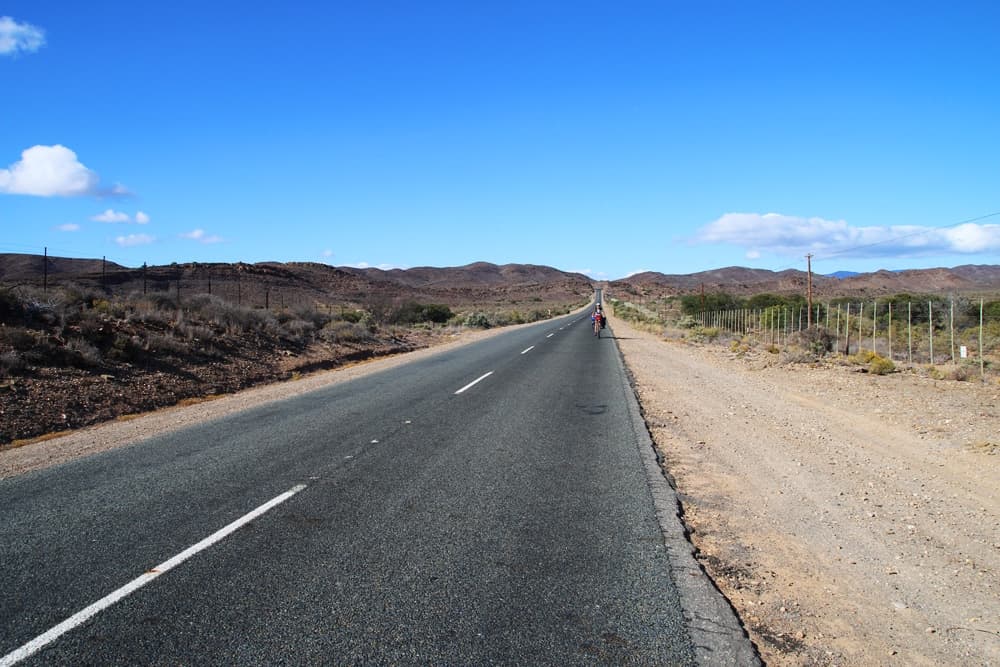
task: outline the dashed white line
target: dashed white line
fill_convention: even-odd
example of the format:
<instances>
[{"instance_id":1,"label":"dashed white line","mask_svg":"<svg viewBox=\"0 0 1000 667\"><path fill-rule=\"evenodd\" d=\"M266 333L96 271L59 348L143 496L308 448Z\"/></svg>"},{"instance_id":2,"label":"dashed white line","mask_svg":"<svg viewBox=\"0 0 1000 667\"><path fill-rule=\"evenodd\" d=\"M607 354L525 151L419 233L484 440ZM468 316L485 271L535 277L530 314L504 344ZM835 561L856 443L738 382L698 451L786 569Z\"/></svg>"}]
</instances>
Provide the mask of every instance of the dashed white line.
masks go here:
<instances>
[{"instance_id":1,"label":"dashed white line","mask_svg":"<svg viewBox=\"0 0 1000 667\"><path fill-rule=\"evenodd\" d=\"M550 338L554 336L555 334L553 333L551 333L547 335L546 338Z\"/></svg>"},{"instance_id":2,"label":"dashed white line","mask_svg":"<svg viewBox=\"0 0 1000 667\"><path fill-rule=\"evenodd\" d=\"M481 376L475 380L466 385L460 389L454 392L455 395L461 394L483 380L492 375L494 371L490 371Z\"/></svg>"},{"instance_id":3,"label":"dashed white line","mask_svg":"<svg viewBox=\"0 0 1000 667\"><path fill-rule=\"evenodd\" d=\"M523 355L534 349L535 346L530 346L521 352L520 354Z\"/></svg>"},{"instance_id":4,"label":"dashed white line","mask_svg":"<svg viewBox=\"0 0 1000 667\"><path fill-rule=\"evenodd\" d=\"M294 487L264 504L175 556L151 569L122 587L75 614L19 648L0 658L0 667L8 667L29 657L62 635L79 626L91 618L201 551L213 545L241 527L287 500L307 487L303 484Z\"/></svg>"}]
</instances>

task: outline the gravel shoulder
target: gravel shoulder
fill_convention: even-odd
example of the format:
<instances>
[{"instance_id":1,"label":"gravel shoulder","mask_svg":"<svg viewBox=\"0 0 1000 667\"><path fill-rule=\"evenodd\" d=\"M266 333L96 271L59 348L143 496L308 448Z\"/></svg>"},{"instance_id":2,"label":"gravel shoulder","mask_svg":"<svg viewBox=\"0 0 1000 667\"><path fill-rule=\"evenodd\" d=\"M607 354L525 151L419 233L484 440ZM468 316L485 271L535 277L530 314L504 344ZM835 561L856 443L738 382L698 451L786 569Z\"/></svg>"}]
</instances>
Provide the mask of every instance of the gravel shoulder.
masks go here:
<instances>
[{"instance_id":1,"label":"gravel shoulder","mask_svg":"<svg viewBox=\"0 0 1000 667\"><path fill-rule=\"evenodd\" d=\"M742 357L718 347L667 341L613 317L611 323L667 474L678 490L686 523L702 564L734 606L765 661L772 665L977 665L1000 664L1000 421L998 413L999 386L980 382L938 381L907 372L875 377L844 366L784 365L767 352Z\"/></svg>"}]
</instances>

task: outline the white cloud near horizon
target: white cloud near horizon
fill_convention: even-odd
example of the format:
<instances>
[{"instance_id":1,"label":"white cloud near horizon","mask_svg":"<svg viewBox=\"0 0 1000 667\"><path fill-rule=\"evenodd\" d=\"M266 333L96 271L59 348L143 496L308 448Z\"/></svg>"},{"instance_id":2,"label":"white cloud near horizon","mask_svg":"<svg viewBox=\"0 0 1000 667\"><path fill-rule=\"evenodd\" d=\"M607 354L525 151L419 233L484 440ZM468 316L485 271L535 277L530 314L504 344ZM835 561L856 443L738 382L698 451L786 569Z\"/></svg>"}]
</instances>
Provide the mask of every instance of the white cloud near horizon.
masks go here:
<instances>
[{"instance_id":1,"label":"white cloud near horizon","mask_svg":"<svg viewBox=\"0 0 1000 667\"><path fill-rule=\"evenodd\" d=\"M758 258L764 253L793 257L798 257L810 253L818 255L862 258L877 257L911 257L950 254L972 254L1000 252L1000 225L968 223L945 228L905 225L855 227L842 220L828 220L817 217L806 218L775 213L727 213L699 230L693 239L693 243L724 243L744 247L748 259Z\"/></svg>"},{"instance_id":2,"label":"white cloud near horizon","mask_svg":"<svg viewBox=\"0 0 1000 667\"><path fill-rule=\"evenodd\" d=\"M130 216L126 213L115 211L111 209L108 209L103 212L90 218L93 221L107 223L127 223L131 221Z\"/></svg>"},{"instance_id":3,"label":"white cloud near horizon","mask_svg":"<svg viewBox=\"0 0 1000 667\"><path fill-rule=\"evenodd\" d=\"M81 196L98 194L99 176L80 162L75 152L61 145L47 146L37 145L23 151L20 161L14 163L7 169L0 169L0 193L30 195L47 197L54 196Z\"/></svg>"},{"instance_id":4,"label":"white cloud near horizon","mask_svg":"<svg viewBox=\"0 0 1000 667\"><path fill-rule=\"evenodd\" d=\"M155 238L146 234L132 234L125 236L120 236L116 237L115 242L121 247L132 247L144 245L148 245L154 242Z\"/></svg>"},{"instance_id":5,"label":"white cloud near horizon","mask_svg":"<svg viewBox=\"0 0 1000 667\"><path fill-rule=\"evenodd\" d=\"M180 238L196 241L203 244L221 243L224 239L220 236L207 234L203 229L196 229L189 232L179 234Z\"/></svg>"},{"instance_id":6,"label":"white cloud near horizon","mask_svg":"<svg viewBox=\"0 0 1000 667\"><path fill-rule=\"evenodd\" d=\"M21 53L31 53L40 49L45 43L44 30L28 23L19 23L9 16L0 16L0 55L17 55Z\"/></svg>"},{"instance_id":7,"label":"white cloud near horizon","mask_svg":"<svg viewBox=\"0 0 1000 667\"><path fill-rule=\"evenodd\" d=\"M65 232L74 232L80 230L80 225L75 223L65 223L67 224L60 225L56 227L57 230Z\"/></svg>"},{"instance_id":8,"label":"white cloud near horizon","mask_svg":"<svg viewBox=\"0 0 1000 667\"><path fill-rule=\"evenodd\" d=\"M350 268L356 268L361 269L374 268L386 271L397 269L401 269L405 270L407 267L399 266L385 263L374 265L370 264L367 262L358 262L356 263L344 265Z\"/></svg>"},{"instance_id":9,"label":"white cloud near horizon","mask_svg":"<svg viewBox=\"0 0 1000 667\"><path fill-rule=\"evenodd\" d=\"M150 216L142 211L137 211L134 217L122 212L108 209L101 213L93 216L89 219L96 222L111 223L126 223L147 224L150 222Z\"/></svg>"}]
</instances>

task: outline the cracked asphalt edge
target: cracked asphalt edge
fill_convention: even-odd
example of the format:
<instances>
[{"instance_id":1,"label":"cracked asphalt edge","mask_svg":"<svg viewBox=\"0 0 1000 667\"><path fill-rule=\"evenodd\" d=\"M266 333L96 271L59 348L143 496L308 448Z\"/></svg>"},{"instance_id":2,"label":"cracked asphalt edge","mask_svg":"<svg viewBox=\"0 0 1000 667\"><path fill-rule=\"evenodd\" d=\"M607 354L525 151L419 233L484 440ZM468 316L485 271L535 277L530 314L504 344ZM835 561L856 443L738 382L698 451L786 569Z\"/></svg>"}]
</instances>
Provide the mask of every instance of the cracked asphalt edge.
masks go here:
<instances>
[{"instance_id":1,"label":"cracked asphalt edge","mask_svg":"<svg viewBox=\"0 0 1000 667\"><path fill-rule=\"evenodd\" d=\"M681 606L698 665L716 665L762 666L763 662L732 605L695 558L696 547L690 541L683 520L683 510L674 486L660 463L660 458L642 413L633 377L626 364L617 340L613 338L626 396L626 400L638 442L639 454L644 466L656 513L671 565L671 574L680 597Z\"/></svg>"}]
</instances>

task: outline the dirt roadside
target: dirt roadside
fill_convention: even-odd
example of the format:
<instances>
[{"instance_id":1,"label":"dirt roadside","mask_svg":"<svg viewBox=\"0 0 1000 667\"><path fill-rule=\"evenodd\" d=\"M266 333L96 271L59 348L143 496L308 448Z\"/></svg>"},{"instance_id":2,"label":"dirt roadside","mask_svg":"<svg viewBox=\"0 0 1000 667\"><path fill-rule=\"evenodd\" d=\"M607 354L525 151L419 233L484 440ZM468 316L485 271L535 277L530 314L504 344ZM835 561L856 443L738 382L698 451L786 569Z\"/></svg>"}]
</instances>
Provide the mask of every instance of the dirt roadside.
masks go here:
<instances>
[{"instance_id":1,"label":"dirt roadside","mask_svg":"<svg viewBox=\"0 0 1000 667\"><path fill-rule=\"evenodd\" d=\"M652 435L678 491L700 561L736 609L767 664L773 665L1000 665L1000 386L973 382L937 381L906 372L874 377L843 366L780 365L771 353L739 357L723 348L670 342L613 317L610 322L634 381Z\"/></svg>"}]
</instances>

